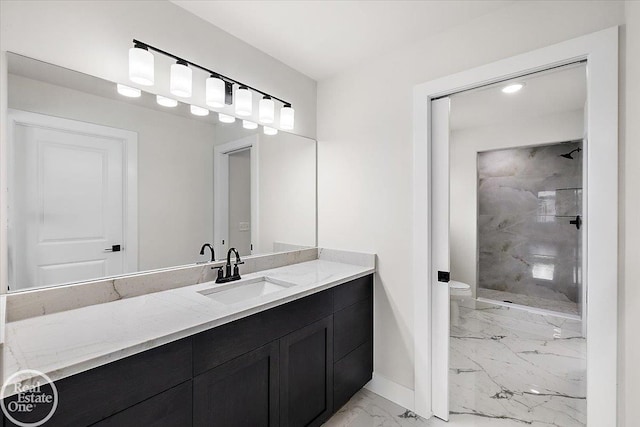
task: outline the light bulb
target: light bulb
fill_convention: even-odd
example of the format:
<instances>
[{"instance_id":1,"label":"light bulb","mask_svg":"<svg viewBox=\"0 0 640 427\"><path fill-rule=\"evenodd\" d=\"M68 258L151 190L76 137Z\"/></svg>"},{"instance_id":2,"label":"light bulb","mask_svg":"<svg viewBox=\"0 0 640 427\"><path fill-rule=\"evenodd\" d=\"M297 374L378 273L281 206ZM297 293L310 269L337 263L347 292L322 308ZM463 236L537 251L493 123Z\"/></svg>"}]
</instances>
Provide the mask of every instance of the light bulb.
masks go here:
<instances>
[{"instance_id":1,"label":"light bulb","mask_svg":"<svg viewBox=\"0 0 640 427\"><path fill-rule=\"evenodd\" d=\"M184 61L178 61L178 63L171 65L170 74L170 92L176 96L186 98L192 96L192 71Z\"/></svg>"},{"instance_id":2,"label":"light bulb","mask_svg":"<svg viewBox=\"0 0 640 427\"><path fill-rule=\"evenodd\" d=\"M280 128L284 130L292 130L294 127L294 119L295 111L290 104L285 104L280 111Z\"/></svg>"},{"instance_id":3,"label":"light bulb","mask_svg":"<svg viewBox=\"0 0 640 427\"><path fill-rule=\"evenodd\" d=\"M237 115L242 116L250 116L252 113L252 95L249 89L244 86L240 86L236 91L235 98L235 111Z\"/></svg>"},{"instance_id":4,"label":"light bulb","mask_svg":"<svg viewBox=\"0 0 640 427\"><path fill-rule=\"evenodd\" d=\"M515 83L506 86L501 90L503 91L501 92L510 94L513 93L520 91L524 86L524 84L520 83Z\"/></svg>"},{"instance_id":5,"label":"light bulb","mask_svg":"<svg viewBox=\"0 0 640 427\"><path fill-rule=\"evenodd\" d=\"M119 94L127 97L136 98L141 96L141 90L139 89L128 86L121 84L117 84L117 91Z\"/></svg>"},{"instance_id":6,"label":"light bulb","mask_svg":"<svg viewBox=\"0 0 640 427\"><path fill-rule=\"evenodd\" d=\"M156 99L157 103L162 106L167 107L176 107L178 103L178 101L174 99L165 97L157 94Z\"/></svg>"},{"instance_id":7,"label":"light bulb","mask_svg":"<svg viewBox=\"0 0 640 427\"><path fill-rule=\"evenodd\" d=\"M193 115L200 116L206 116L209 114L209 110L205 108L200 107L195 105L191 105L190 107L190 111Z\"/></svg>"},{"instance_id":8,"label":"light bulb","mask_svg":"<svg viewBox=\"0 0 640 427\"><path fill-rule=\"evenodd\" d=\"M264 126L263 129L264 134L267 135L276 135L278 132L278 130L274 128L266 126Z\"/></svg>"},{"instance_id":9,"label":"light bulb","mask_svg":"<svg viewBox=\"0 0 640 427\"><path fill-rule=\"evenodd\" d=\"M257 128L258 126L258 124L254 122L246 120L243 120L243 128L246 129L253 130Z\"/></svg>"},{"instance_id":10,"label":"light bulb","mask_svg":"<svg viewBox=\"0 0 640 427\"><path fill-rule=\"evenodd\" d=\"M273 100L268 96L264 96L259 102L259 120L260 122L269 124L274 122L275 109L275 105Z\"/></svg>"},{"instance_id":11,"label":"light bulb","mask_svg":"<svg viewBox=\"0 0 640 427\"><path fill-rule=\"evenodd\" d=\"M212 75L212 76L206 79L206 104L212 107L217 108L221 108L225 106L225 82L221 79Z\"/></svg>"},{"instance_id":12,"label":"light bulb","mask_svg":"<svg viewBox=\"0 0 640 427\"><path fill-rule=\"evenodd\" d=\"M149 86L154 85L154 57L152 53L148 51L146 47L137 45L134 47L129 49L129 79L135 83L142 85Z\"/></svg>"},{"instance_id":13,"label":"light bulb","mask_svg":"<svg viewBox=\"0 0 640 427\"><path fill-rule=\"evenodd\" d=\"M223 123L234 123L235 121L235 117L228 115L220 113L219 114L219 121Z\"/></svg>"}]
</instances>

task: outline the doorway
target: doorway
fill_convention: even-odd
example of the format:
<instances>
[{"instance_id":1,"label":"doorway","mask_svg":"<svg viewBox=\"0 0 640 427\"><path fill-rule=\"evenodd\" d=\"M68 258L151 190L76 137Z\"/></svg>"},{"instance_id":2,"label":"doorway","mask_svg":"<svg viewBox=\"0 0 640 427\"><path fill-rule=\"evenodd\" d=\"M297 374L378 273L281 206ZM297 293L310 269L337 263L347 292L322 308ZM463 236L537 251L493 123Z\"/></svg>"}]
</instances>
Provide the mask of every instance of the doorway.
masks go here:
<instances>
[{"instance_id":1,"label":"doorway","mask_svg":"<svg viewBox=\"0 0 640 427\"><path fill-rule=\"evenodd\" d=\"M449 418L449 345L450 309L449 280L450 264L448 243L449 195L449 106L445 98L457 93L586 60L588 108L585 115L587 127L585 158L586 172L584 184L588 219L585 247L589 247L585 259L584 283L589 284L589 293L584 305L589 342L586 347L588 364L586 369L587 425L614 425L616 412L617 248L617 28L613 28L420 85L414 89L414 268L415 376L415 411L424 416L435 415L444 419ZM494 402L501 404L503 395L496 392Z\"/></svg>"},{"instance_id":2,"label":"doorway","mask_svg":"<svg viewBox=\"0 0 640 427\"><path fill-rule=\"evenodd\" d=\"M587 290L582 276L586 234L589 223L584 205L583 181L586 126L584 120L586 109L586 63L578 62L452 95L436 102L449 102L448 142L433 141L449 147L449 176L434 176L435 186L442 180L449 180L449 224L450 296L449 412L456 416L478 417L515 422L581 427L586 425L586 338L583 334L582 296Z\"/></svg>"},{"instance_id":3,"label":"doorway","mask_svg":"<svg viewBox=\"0 0 640 427\"><path fill-rule=\"evenodd\" d=\"M250 255L252 250L251 232L251 149L247 148L229 153L229 211L228 215L229 221L229 229L228 234L230 242L238 251L241 256Z\"/></svg>"},{"instance_id":4,"label":"doorway","mask_svg":"<svg viewBox=\"0 0 640 427\"><path fill-rule=\"evenodd\" d=\"M214 146L214 247L217 259L221 259L225 257L229 248L234 247L239 250L241 255L251 255L259 245L259 215L258 177L259 171L258 165L259 151L259 135L253 135L237 140Z\"/></svg>"}]
</instances>

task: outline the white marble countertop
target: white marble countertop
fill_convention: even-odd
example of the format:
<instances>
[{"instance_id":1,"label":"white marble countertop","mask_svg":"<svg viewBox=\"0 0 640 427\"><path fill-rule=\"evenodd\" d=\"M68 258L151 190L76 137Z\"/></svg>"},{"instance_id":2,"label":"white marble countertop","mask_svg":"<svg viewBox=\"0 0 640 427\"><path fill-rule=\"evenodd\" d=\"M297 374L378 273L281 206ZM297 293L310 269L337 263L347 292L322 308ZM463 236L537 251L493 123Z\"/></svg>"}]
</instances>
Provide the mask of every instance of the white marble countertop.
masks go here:
<instances>
[{"instance_id":1,"label":"white marble countertop","mask_svg":"<svg viewBox=\"0 0 640 427\"><path fill-rule=\"evenodd\" d=\"M220 285L209 282L76 309L7 323L3 350L3 374L5 378L20 370L33 369L45 373L53 380L58 380L197 333L300 298L374 272L376 268L329 261L321 259L244 275L242 281L264 276L296 285L272 293L231 305L223 305L197 292Z\"/></svg>"}]
</instances>

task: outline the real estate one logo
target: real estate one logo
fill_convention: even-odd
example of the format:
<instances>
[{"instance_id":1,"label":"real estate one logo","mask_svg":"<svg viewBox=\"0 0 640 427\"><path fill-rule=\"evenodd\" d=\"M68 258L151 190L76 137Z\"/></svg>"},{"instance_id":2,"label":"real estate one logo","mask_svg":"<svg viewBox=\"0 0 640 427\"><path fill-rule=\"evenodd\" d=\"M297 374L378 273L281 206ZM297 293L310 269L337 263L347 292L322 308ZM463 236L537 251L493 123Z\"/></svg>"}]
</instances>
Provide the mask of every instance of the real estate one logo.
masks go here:
<instances>
[{"instance_id":1,"label":"real estate one logo","mask_svg":"<svg viewBox=\"0 0 640 427\"><path fill-rule=\"evenodd\" d=\"M36 370L27 369L16 372L5 381L0 392L0 406L8 420L21 427L35 427L43 425L51 418L57 409L58 401L58 394L56 386L47 375Z\"/></svg>"}]
</instances>

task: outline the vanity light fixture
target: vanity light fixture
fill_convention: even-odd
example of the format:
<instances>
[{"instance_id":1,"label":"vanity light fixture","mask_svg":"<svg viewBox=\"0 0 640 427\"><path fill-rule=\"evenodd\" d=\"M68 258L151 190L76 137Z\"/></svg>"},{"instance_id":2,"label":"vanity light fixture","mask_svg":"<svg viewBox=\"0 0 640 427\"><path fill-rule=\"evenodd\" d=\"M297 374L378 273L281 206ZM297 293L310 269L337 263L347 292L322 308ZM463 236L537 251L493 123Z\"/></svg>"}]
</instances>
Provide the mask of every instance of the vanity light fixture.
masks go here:
<instances>
[{"instance_id":1,"label":"vanity light fixture","mask_svg":"<svg viewBox=\"0 0 640 427\"><path fill-rule=\"evenodd\" d=\"M280 127L284 130L293 130L294 126L294 120L295 110L291 106L291 104L285 104L280 111Z\"/></svg>"},{"instance_id":2,"label":"vanity light fixture","mask_svg":"<svg viewBox=\"0 0 640 427\"><path fill-rule=\"evenodd\" d=\"M117 84L117 92L121 95L122 95L126 97L136 98L141 96L141 90L139 89L128 86L121 84Z\"/></svg>"},{"instance_id":3,"label":"vanity light fixture","mask_svg":"<svg viewBox=\"0 0 640 427\"><path fill-rule=\"evenodd\" d=\"M275 104L271 97L266 94L259 102L259 121L263 123L270 124L274 122L275 110Z\"/></svg>"},{"instance_id":4,"label":"vanity light fixture","mask_svg":"<svg viewBox=\"0 0 640 427\"><path fill-rule=\"evenodd\" d=\"M278 130L274 128L266 126L264 126L263 129L264 134L267 135L276 135L278 132Z\"/></svg>"},{"instance_id":5,"label":"vanity light fixture","mask_svg":"<svg viewBox=\"0 0 640 427\"><path fill-rule=\"evenodd\" d=\"M190 105L190 112L194 115L203 117L208 115L209 114L209 110L195 105Z\"/></svg>"},{"instance_id":6,"label":"vanity light fixture","mask_svg":"<svg viewBox=\"0 0 640 427\"><path fill-rule=\"evenodd\" d=\"M252 94L246 86L240 86L236 91L236 99L235 112L240 116L250 116L252 113Z\"/></svg>"},{"instance_id":7,"label":"vanity light fixture","mask_svg":"<svg viewBox=\"0 0 640 427\"><path fill-rule=\"evenodd\" d=\"M234 123L235 121L235 117L221 113L218 114L219 120L220 122L225 123Z\"/></svg>"},{"instance_id":8,"label":"vanity light fixture","mask_svg":"<svg viewBox=\"0 0 640 427\"><path fill-rule=\"evenodd\" d=\"M245 120L243 120L243 128L246 129L252 130L257 129L258 125L257 123L251 121Z\"/></svg>"},{"instance_id":9,"label":"vanity light fixture","mask_svg":"<svg viewBox=\"0 0 640 427\"><path fill-rule=\"evenodd\" d=\"M151 86L154 84L154 57L152 53L148 51L147 46L136 44L131 48L129 50L129 79L135 83L142 85Z\"/></svg>"},{"instance_id":10,"label":"vanity light fixture","mask_svg":"<svg viewBox=\"0 0 640 427\"><path fill-rule=\"evenodd\" d=\"M156 99L157 103L162 106L167 107L175 107L178 105L178 101L174 99L158 95L157 94Z\"/></svg>"},{"instance_id":11,"label":"vanity light fixture","mask_svg":"<svg viewBox=\"0 0 640 427\"><path fill-rule=\"evenodd\" d=\"M515 93L519 91L524 87L524 83L514 83L506 86L502 88L502 92L508 94Z\"/></svg>"},{"instance_id":12,"label":"vanity light fixture","mask_svg":"<svg viewBox=\"0 0 640 427\"><path fill-rule=\"evenodd\" d=\"M145 76L148 84L153 84L153 51L173 59L177 62L171 65L170 80L170 92L177 97L188 98L192 96L193 78L192 69L196 68L206 72L209 76L206 80L205 102L209 107L218 108L233 104L233 86L237 84L235 112L240 116L250 116L253 112L252 103L253 91L263 96L259 104L265 106L259 108L259 120L264 123L273 123L275 119L275 107L274 100L281 102L284 106L281 110L281 128L290 131L294 126L294 111L289 102L197 64L155 47L134 39L133 42L134 46L130 50L130 78L136 82L133 77ZM146 72L144 73L138 70L139 67ZM219 116L232 117L223 114Z\"/></svg>"},{"instance_id":13,"label":"vanity light fixture","mask_svg":"<svg viewBox=\"0 0 640 427\"><path fill-rule=\"evenodd\" d=\"M225 106L226 91L225 82L216 75L212 75L206 79L206 104L214 108L221 108Z\"/></svg>"},{"instance_id":14,"label":"vanity light fixture","mask_svg":"<svg viewBox=\"0 0 640 427\"><path fill-rule=\"evenodd\" d=\"M188 63L182 60L178 60L177 63L171 65L170 74L170 92L178 97L187 98L191 97L192 93L192 70L188 67Z\"/></svg>"}]
</instances>

